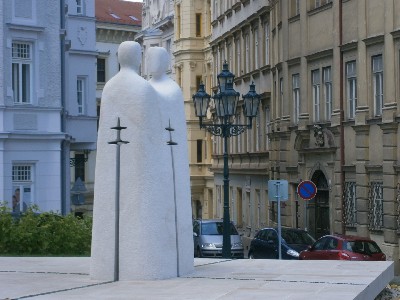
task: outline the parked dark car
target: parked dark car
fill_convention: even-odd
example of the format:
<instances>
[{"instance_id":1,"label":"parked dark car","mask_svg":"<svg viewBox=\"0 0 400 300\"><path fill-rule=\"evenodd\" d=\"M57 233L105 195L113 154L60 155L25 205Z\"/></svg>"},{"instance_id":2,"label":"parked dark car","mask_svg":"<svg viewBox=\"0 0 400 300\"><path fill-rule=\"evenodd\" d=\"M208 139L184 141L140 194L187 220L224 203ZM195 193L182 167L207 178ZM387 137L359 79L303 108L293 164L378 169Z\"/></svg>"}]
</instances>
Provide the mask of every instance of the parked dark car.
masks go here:
<instances>
[{"instance_id":1,"label":"parked dark car","mask_svg":"<svg viewBox=\"0 0 400 300\"><path fill-rule=\"evenodd\" d=\"M248 257L251 259L256 259L260 258L267 259L279 259L279 251L278 228L264 228L257 233L251 242ZM303 230L291 228L281 228L281 255L282 259L298 259L299 253L312 245L316 240L307 232Z\"/></svg>"},{"instance_id":2,"label":"parked dark car","mask_svg":"<svg viewBox=\"0 0 400 300\"><path fill-rule=\"evenodd\" d=\"M224 228L223 224L223 220L219 219L211 219L209 220L197 220L193 221L194 254L195 257L222 257L223 232ZM231 258L243 258L244 254L244 250L242 240L233 223L231 222L230 230L231 242Z\"/></svg>"},{"instance_id":3,"label":"parked dark car","mask_svg":"<svg viewBox=\"0 0 400 300\"><path fill-rule=\"evenodd\" d=\"M310 248L300 253L300 259L305 260L345 260L368 261L386 261L386 256L375 242L368 238L354 236L338 235L326 235L317 240Z\"/></svg>"}]
</instances>

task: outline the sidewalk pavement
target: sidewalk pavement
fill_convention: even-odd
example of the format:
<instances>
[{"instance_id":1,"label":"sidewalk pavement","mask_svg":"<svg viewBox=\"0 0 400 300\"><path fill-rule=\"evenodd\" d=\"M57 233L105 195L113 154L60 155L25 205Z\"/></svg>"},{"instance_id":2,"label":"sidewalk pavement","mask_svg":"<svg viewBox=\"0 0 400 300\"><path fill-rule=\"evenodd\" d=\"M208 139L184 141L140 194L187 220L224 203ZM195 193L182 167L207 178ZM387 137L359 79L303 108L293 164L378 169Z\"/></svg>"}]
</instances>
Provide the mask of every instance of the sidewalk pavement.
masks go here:
<instances>
[{"instance_id":1,"label":"sidewalk pavement","mask_svg":"<svg viewBox=\"0 0 400 300\"><path fill-rule=\"evenodd\" d=\"M83 299L87 300L112 299L205 299L209 300L217 299L336 299L344 300L349 299L374 299L394 277L394 266L392 262L316 261L252 260L245 259L237 260L195 258L195 271L187 276L162 280L104 282L91 280L89 275L90 263L90 257L0 257L0 299Z\"/></svg>"}]
</instances>

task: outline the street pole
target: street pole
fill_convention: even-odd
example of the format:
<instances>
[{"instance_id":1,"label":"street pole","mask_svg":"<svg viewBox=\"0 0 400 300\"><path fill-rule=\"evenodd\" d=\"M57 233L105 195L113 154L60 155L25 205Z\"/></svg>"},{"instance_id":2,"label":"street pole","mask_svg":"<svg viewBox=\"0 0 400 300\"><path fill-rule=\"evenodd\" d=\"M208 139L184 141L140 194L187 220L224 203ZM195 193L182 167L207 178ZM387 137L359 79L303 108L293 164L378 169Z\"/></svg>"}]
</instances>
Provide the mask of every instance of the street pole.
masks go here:
<instances>
[{"instance_id":1,"label":"street pole","mask_svg":"<svg viewBox=\"0 0 400 300\"><path fill-rule=\"evenodd\" d=\"M228 129L229 131L227 116L225 116L224 119L223 135L224 139L224 154L223 152L224 164L223 174L224 178L223 180L224 186L224 202L223 223L223 237L222 258L231 258L231 247L230 224L229 201L229 179L228 156Z\"/></svg>"},{"instance_id":2,"label":"street pole","mask_svg":"<svg viewBox=\"0 0 400 300\"><path fill-rule=\"evenodd\" d=\"M260 95L255 92L255 87L254 83L250 84L250 90L247 94L243 95L243 113L248 119L248 124L235 124L230 122L230 118L236 116L236 109L240 94L233 89L233 84L235 75L230 72L228 68L228 63L225 61L223 65L223 71L217 76L219 93L216 92L214 96L215 112L220 122L219 124L204 124L202 121L204 117L207 117L211 96L204 91L204 84L200 83L198 92L192 96L196 115L199 119L200 124L200 128L204 128L212 134L223 138L224 147L223 160L224 165L223 170L224 196L223 213L223 235L222 258L231 258L231 226L229 208L229 178L228 155L228 138L234 136L238 136L247 129L252 129L252 120L257 114L261 99Z\"/></svg>"},{"instance_id":3,"label":"street pole","mask_svg":"<svg viewBox=\"0 0 400 300\"><path fill-rule=\"evenodd\" d=\"M281 236L281 210L280 197L281 199L280 190L280 182L277 182L276 185L277 204L278 208L278 246L279 260L283 259L282 258L281 243L282 245Z\"/></svg>"}]
</instances>

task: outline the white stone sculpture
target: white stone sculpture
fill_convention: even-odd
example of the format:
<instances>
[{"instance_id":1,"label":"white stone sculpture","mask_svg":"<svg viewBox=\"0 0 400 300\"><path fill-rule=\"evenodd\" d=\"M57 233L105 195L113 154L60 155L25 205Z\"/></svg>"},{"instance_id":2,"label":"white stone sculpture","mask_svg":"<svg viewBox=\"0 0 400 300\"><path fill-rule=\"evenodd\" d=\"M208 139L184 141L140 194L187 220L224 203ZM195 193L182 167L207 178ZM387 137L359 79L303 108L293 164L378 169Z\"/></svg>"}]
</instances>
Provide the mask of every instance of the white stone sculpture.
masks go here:
<instances>
[{"instance_id":1,"label":"white stone sculpture","mask_svg":"<svg viewBox=\"0 0 400 300\"><path fill-rule=\"evenodd\" d=\"M137 42L122 42L118 50L118 59L121 67L120 72L107 82L102 95L98 137L95 179L92 247L91 260L91 278L98 280L113 280L115 268L115 228L116 146L107 143L116 139L116 131L109 128L116 126L118 117L127 129L121 131L121 139L130 143L121 146L120 189L119 262L119 280L139 280L171 278L177 276L177 248L175 236L175 213L173 199L173 192L170 185L171 169L170 154L166 150L165 131L160 112L158 94L148 82L138 75L141 58L141 47ZM193 254L193 247L185 250Z\"/></svg>"},{"instance_id":2,"label":"white stone sculpture","mask_svg":"<svg viewBox=\"0 0 400 300\"><path fill-rule=\"evenodd\" d=\"M148 50L147 63L149 73L151 76L150 83L159 94L159 107L161 107L161 118L164 128L169 126L175 130L171 132L172 140L178 144L172 147L172 152L168 148L170 158L169 160L174 169L174 176L169 177L168 187L173 192L175 186L174 201L176 208L176 224L178 252L177 258L179 265L178 271L180 275L186 274L192 272L194 263L193 254L193 235L190 185L190 179L187 136L186 120L184 106L184 99L181 88L166 74L170 64L170 56L164 47L150 47ZM169 132L165 130L165 141L170 139Z\"/></svg>"}]
</instances>

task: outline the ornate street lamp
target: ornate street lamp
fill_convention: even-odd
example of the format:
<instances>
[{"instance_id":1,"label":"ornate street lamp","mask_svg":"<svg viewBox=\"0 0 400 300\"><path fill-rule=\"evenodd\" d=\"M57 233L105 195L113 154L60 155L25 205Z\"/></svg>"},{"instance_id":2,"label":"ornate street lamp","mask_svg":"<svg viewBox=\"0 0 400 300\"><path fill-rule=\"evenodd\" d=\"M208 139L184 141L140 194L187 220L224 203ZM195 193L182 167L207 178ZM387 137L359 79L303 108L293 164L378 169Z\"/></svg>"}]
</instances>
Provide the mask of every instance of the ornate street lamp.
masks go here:
<instances>
[{"instance_id":1,"label":"ornate street lamp","mask_svg":"<svg viewBox=\"0 0 400 300\"><path fill-rule=\"evenodd\" d=\"M243 95L243 111L248 120L247 124L232 124L232 117L236 115L236 110L239 99L239 93L235 91L233 87L234 75L229 70L226 60L223 65L223 71L217 76L218 82L218 92L214 95L215 111L216 115L220 122L217 124L204 124L202 119L206 116L211 96L204 91L204 84L200 84L198 92L192 96L195 108L196 115L199 119L200 124L200 128L204 128L212 134L216 136L220 136L224 138L224 151L223 155L224 161L223 179L224 185L223 236L222 258L231 258L231 249L229 203L229 179L228 156L228 138L232 136L236 136L242 133L247 129L252 129L252 120L257 114L260 101L260 96L255 91L255 86L253 82L250 86L250 91L245 95Z\"/></svg>"}]
</instances>

